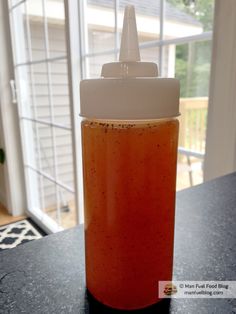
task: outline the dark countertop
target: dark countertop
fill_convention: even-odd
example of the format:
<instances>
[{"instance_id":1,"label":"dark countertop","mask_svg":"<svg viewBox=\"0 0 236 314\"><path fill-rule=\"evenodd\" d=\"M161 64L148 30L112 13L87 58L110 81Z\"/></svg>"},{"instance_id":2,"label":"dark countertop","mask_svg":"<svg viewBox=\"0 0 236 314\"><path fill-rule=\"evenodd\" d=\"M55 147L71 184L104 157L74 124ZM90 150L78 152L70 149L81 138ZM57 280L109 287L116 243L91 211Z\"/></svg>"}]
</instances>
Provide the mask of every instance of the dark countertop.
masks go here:
<instances>
[{"instance_id":1,"label":"dark countertop","mask_svg":"<svg viewBox=\"0 0 236 314\"><path fill-rule=\"evenodd\" d=\"M0 253L0 313L40 313L44 314L79 313L107 313L111 314L120 312L103 307L91 298L86 291L84 282L84 258L83 231L82 226L49 236ZM177 193L175 248L174 280L236 280L236 173L235 173ZM236 299L172 299L171 301L166 299L147 310L134 312L141 313L179 313L183 314L236 313Z\"/></svg>"}]
</instances>

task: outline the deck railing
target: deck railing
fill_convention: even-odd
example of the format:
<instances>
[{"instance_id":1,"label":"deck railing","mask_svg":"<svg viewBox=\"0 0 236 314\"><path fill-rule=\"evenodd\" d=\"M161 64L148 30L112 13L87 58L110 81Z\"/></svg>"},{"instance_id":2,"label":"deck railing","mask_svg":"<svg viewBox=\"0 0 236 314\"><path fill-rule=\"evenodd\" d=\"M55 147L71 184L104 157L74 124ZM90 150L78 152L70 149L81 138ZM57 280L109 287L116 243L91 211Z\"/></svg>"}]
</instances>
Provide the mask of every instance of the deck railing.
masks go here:
<instances>
[{"instance_id":1,"label":"deck railing","mask_svg":"<svg viewBox=\"0 0 236 314\"><path fill-rule=\"evenodd\" d=\"M195 152L204 153L205 151L205 141L206 131L207 117L208 97L202 97L200 98L180 98L180 111L181 115L179 119L180 123L179 146L180 146Z\"/></svg>"},{"instance_id":2,"label":"deck railing","mask_svg":"<svg viewBox=\"0 0 236 314\"><path fill-rule=\"evenodd\" d=\"M208 97L202 98L180 98L180 111L181 115L179 119L180 121L179 146L178 153L179 153L178 162L178 171L177 188L178 190L203 182L203 168L205 148L206 127L207 123L207 117ZM188 173L188 176L182 172Z\"/></svg>"}]
</instances>

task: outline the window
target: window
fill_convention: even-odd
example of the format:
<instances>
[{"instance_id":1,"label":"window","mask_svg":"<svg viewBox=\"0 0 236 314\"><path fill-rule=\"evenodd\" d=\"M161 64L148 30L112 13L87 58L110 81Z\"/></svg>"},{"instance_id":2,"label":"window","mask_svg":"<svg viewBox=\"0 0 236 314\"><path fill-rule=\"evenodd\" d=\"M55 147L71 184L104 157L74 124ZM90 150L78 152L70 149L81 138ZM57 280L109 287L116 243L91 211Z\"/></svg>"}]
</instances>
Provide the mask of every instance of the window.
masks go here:
<instances>
[{"instance_id":1,"label":"window","mask_svg":"<svg viewBox=\"0 0 236 314\"><path fill-rule=\"evenodd\" d=\"M117 61L123 20L124 5L131 4L135 5L137 26L139 36L141 59L145 61L150 61L158 63L160 77L177 77L180 81L181 89L180 112L181 110L180 125L177 189L182 189L203 182L203 167L205 147L206 126L211 56L211 46L214 6L214 0L195 1L191 0L151 0L147 2L142 0L84 0L81 5L80 18L82 22L81 32L82 60L84 70L82 74L82 78L91 78L100 76L102 64L109 62Z\"/></svg>"},{"instance_id":2,"label":"window","mask_svg":"<svg viewBox=\"0 0 236 314\"><path fill-rule=\"evenodd\" d=\"M99 77L103 63L118 61L120 40L123 21L124 7L128 4L135 4L141 56L142 60L156 62L159 67L159 75L163 77L177 77L181 82L179 155L177 188L181 189L201 182L205 148L205 140L211 53L211 46L214 0L195 1L191 0L100 0L65 1L60 0L9 0L9 7L16 79L18 93L19 117L24 157L24 163L27 186L28 210L41 221L50 221L56 225L54 230L75 225L78 218L76 204L77 185L76 181L78 170L76 166L74 147L79 147L75 139L76 128L72 122L75 108L72 95L78 87L69 72L71 59L68 55L68 41L66 27L73 21L65 18L65 3L70 7L72 2L80 7L72 14L78 25L73 22L74 27L71 36L72 40L80 40L80 47L74 45L76 53L80 60L80 73L76 73L77 78L90 78Z\"/></svg>"}]
</instances>

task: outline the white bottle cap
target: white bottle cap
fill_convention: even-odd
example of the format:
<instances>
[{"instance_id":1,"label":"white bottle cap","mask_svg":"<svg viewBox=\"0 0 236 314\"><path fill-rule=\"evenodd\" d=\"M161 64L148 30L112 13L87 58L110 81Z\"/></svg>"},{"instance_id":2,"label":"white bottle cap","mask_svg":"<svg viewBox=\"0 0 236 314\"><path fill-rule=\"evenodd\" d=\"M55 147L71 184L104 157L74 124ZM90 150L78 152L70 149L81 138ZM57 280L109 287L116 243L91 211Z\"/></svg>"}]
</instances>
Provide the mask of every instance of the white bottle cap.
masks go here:
<instances>
[{"instance_id":1,"label":"white bottle cap","mask_svg":"<svg viewBox=\"0 0 236 314\"><path fill-rule=\"evenodd\" d=\"M80 82L81 111L80 115L87 118L113 120L129 120L152 119L167 118L174 117L179 115L179 83L177 79L163 78L157 78L158 73L157 64L150 62L140 62L140 56L134 6L128 5L125 9L119 62L108 63L103 65L101 76L104 78L84 80Z\"/></svg>"}]
</instances>

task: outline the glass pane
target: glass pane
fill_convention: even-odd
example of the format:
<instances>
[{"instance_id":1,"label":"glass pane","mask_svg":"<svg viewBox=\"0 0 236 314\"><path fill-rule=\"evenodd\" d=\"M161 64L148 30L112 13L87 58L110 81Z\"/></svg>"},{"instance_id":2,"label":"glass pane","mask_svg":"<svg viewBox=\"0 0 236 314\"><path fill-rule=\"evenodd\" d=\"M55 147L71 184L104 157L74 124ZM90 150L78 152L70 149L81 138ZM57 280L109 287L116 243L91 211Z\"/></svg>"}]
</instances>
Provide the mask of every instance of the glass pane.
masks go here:
<instances>
[{"instance_id":1,"label":"glass pane","mask_svg":"<svg viewBox=\"0 0 236 314\"><path fill-rule=\"evenodd\" d=\"M36 123L35 141L37 141L38 146L38 150L36 155L37 157L38 163L37 168L46 174L55 179L55 172L54 165L55 163L54 158L53 143L53 139L52 128L47 126Z\"/></svg>"},{"instance_id":2,"label":"glass pane","mask_svg":"<svg viewBox=\"0 0 236 314\"><path fill-rule=\"evenodd\" d=\"M92 53L102 51L106 51L115 48L115 13L114 9L115 5L115 0L105 1L87 0L85 7L86 13L84 16L87 35L87 52Z\"/></svg>"},{"instance_id":3,"label":"glass pane","mask_svg":"<svg viewBox=\"0 0 236 314\"><path fill-rule=\"evenodd\" d=\"M187 157L180 154L179 155L177 169L177 191L180 190L191 187L193 185L197 185L203 183L203 159L201 159L190 157L190 167L188 164ZM190 173L190 169L192 169L192 174Z\"/></svg>"},{"instance_id":4,"label":"glass pane","mask_svg":"<svg viewBox=\"0 0 236 314\"><path fill-rule=\"evenodd\" d=\"M67 60L61 60L50 63L51 78L52 95L54 111L54 122L61 125L69 126L71 125L70 114L70 103L69 90L68 75Z\"/></svg>"},{"instance_id":5,"label":"glass pane","mask_svg":"<svg viewBox=\"0 0 236 314\"><path fill-rule=\"evenodd\" d=\"M31 66L31 76L29 73L29 77L31 85L32 109L35 113L35 118L51 122L51 118L50 97L48 81L48 77L47 72L48 74L47 64L43 63L39 63L41 64L31 65L29 68L29 72Z\"/></svg>"},{"instance_id":6,"label":"glass pane","mask_svg":"<svg viewBox=\"0 0 236 314\"><path fill-rule=\"evenodd\" d=\"M203 0L199 1L187 0L166 0L165 5L164 33L165 39L175 38L195 35L200 34L205 31L209 31L213 29L214 2L214 0Z\"/></svg>"},{"instance_id":7,"label":"glass pane","mask_svg":"<svg viewBox=\"0 0 236 314\"><path fill-rule=\"evenodd\" d=\"M39 168L39 143L37 135L37 130L36 125L34 122L27 120L23 119L22 121L22 125L25 142L24 140L23 145L23 150L25 154L25 162L26 164L35 168ZM30 141L31 145L27 145Z\"/></svg>"},{"instance_id":8,"label":"glass pane","mask_svg":"<svg viewBox=\"0 0 236 314\"><path fill-rule=\"evenodd\" d=\"M25 36L25 40L29 56L30 61L40 60L46 58L45 45L45 38L44 23L43 12L44 14L43 6L43 2L34 0L32 1L25 1L25 12L26 10L25 23L26 31Z\"/></svg>"},{"instance_id":9,"label":"glass pane","mask_svg":"<svg viewBox=\"0 0 236 314\"><path fill-rule=\"evenodd\" d=\"M58 223L60 223L60 213L59 209L57 212L57 187L55 183L42 176L39 176L39 187L41 183L42 185L41 194L40 196L41 204L43 204L42 210L51 218Z\"/></svg>"},{"instance_id":10,"label":"glass pane","mask_svg":"<svg viewBox=\"0 0 236 314\"><path fill-rule=\"evenodd\" d=\"M127 4L135 6L136 15L136 19L138 34L140 43L159 39L160 29L160 0L151 1L147 2L138 0L132 0L128 1L124 0L119 0L119 28L121 31L123 24L123 20L124 8Z\"/></svg>"},{"instance_id":11,"label":"glass pane","mask_svg":"<svg viewBox=\"0 0 236 314\"><path fill-rule=\"evenodd\" d=\"M106 51L111 50L115 48L114 41L115 35L114 37L114 32L101 30L96 29L99 27L92 27L92 26L88 28L88 39L89 45L88 49L89 53L99 52L102 51Z\"/></svg>"},{"instance_id":12,"label":"glass pane","mask_svg":"<svg viewBox=\"0 0 236 314\"><path fill-rule=\"evenodd\" d=\"M25 52L20 48L21 55L26 54L21 62L25 62L28 60L32 61L41 60L45 58L51 58L63 55L66 55L65 21L64 10L64 1L56 0L58 1L52 1L33 0L29 1L25 1L24 3L13 9L14 22L18 28L17 33L23 32L24 39L20 46L25 45ZM20 18L23 22L23 28L20 24Z\"/></svg>"},{"instance_id":13,"label":"glass pane","mask_svg":"<svg viewBox=\"0 0 236 314\"><path fill-rule=\"evenodd\" d=\"M67 54L66 47L65 28L65 24L61 25L50 25L49 23L48 27L49 35L49 52L50 58L52 58L65 55Z\"/></svg>"},{"instance_id":14,"label":"glass pane","mask_svg":"<svg viewBox=\"0 0 236 314\"><path fill-rule=\"evenodd\" d=\"M11 12L13 16L13 22L15 30L19 36L15 38L16 49L19 50L17 58L17 62L20 63L31 61L41 60L45 58L52 58L60 56L66 56L66 47L65 22L64 1L60 0L54 1L30 0L32 1L26 1L14 8Z\"/></svg>"},{"instance_id":15,"label":"glass pane","mask_svg":"<svg viewBox=\"0 0 236 314\"><path fill-rule=\"evenodd\" d=\"M180 123L179 146L188 150L199 154L199 157L183 152L179 153L178 174L178 190L187 187L193 184L200 184L203 180L203 173L202 168L205 149L205 140L207 123L208 95L210 74L211 52L211 41L206 41L202 42L195 42L182 45L164 47L164 52L163 67L165 76L177 77L180 81L181 90L180 93L180 110L181 114L180 119Z\"/></svg>"},{"instance_id":16,"label":"glass pane","mask_svg":"<svg viewBox=\"0 0 236 314\"><path fill-rule=\"evenodd\" d=\"M65 19L65 14L64 1L62 0L46 0L46 7L47 25L48 29L49 51L49 55L51 58L59 56L65 55L67 54L66 49L66 42Z\"/></svg>"},{"instance_id":17,"label":"glass pane","mask_svg":"<svg viewBox=\"0 0 236 314\"><path fill-rule=\"evenodd\" d=\"M53 112L54 118L54 123L56 123L67 126L70 126L71 123L70 118L70 103L67 68L67 64L66 60L57 61L48 63L48 67L46 63L42 63L34 65L29 66L27 70L28 72L29 87L31 108L32 112L32 117L51 122L51 117ZM47 76L49 72L50 76Z\"/></svg>"},{"instance_id":18,"label":"glass pane","mask_svg":"<svg viewBox=\"0 0 236 314\"><path fill-rule=\"evenodd\" d=\"M104 55L100 56L88 57L86 59L87 77L90 78L97 78L101 76L101 72L102 66L104 63L107 63L115 61L116 57L115 54L110 54L112 55Z\"/></svg>"},{"instance_id":19,"label":"glass pane","mask_svg":"<svg viewBox=\"0 0 236 314\"><path fill-rule=\"evenodd\" d=\"M10 0L9 3L10 1L10 5L11 7L19 4L21 0Z\"/></svg>"},{"instance_id":20,"label":"glass pane","mask_svg":"<svg viewBox=\"0 0 236 314\"><path fill-rule=\"evenodd\" d=\"M73 161L72 138L71 131L66 130L58 128L54 128L55 136L55 141L57 160L57 180L69 189L64 189L60 186L59 187L60 204L61 214L61 226L65 228L72 227L76 225L76 221L75 200L74 193L72 193L68 190L74 190L74 180Z\"/></svg>"},{"instance_id":21,"label":"glass pane","mask_svg":"<svg viewBox=\"0 0 236 314\"><path fill-rule=\"evenodd\" d=\"M74 190L74 182L73 161L72 139L71 131L66 130L58 128L54 128L55 138L55 142L57 157L57 170L58 180L62 183L67 186L71 189Z\"/></svg>"},{"instance_id":22,"label":"glass pane","mask_svg":"<svg viewBox=\"0 0 236 314\"><path fill-rule=\"evenodd\" d=\"M180 80L181 92L180 91L181 97L207 97L209 90L210 71L211 59L211 41L205 41L201 42L191 42L187 44L179 45L175 46L175 45L168 46L163 49L163 76L168 77L175 77Z\"/></svg>"},{"instance_id":23,"label":"glass pane","mask_svg":"<svg viewBox=\"0 0 236 314\"><path fill-rule=\"evenodd\" d=\"M40 126L38 132L38 138L40 138L40 143L41 165L38 164L36 168L41 170L48 178L44 176L38 176L38 192L40 195L40 199L41 209L51 218L61 226L65 228L76 226L76 216L74 194L63 188L58 184L60 183L68 187L72 190L74 189L73 166L73 158L71 138L70 132L61 129L55 128L54 129ZM54 159L53 146L55 144L56 154L56 160ZM52 138L52 129L54 132L54 144ZM55 173L55 164L56 165L57 177Z\"/></svg>"},{"instance_id":24,"label":"glass pane","mask_svg":"<svg viewBox=\"0 0 236 314\"><path fill-rule=\"evenodd\" d=\"M71 228L77 225L77 221L76 210L74 194L69 192L66 190L62 188L59 188L60 201L61 219L61 227L66 228Z\"/></svg>"},{"instance_id":25,"label":"glass pane","mask_svg":"<svg viewBox=\"0 0 236 314\"><path fill-rule=\"evenodd\" d=\"M142 62L143 61L149 62L153 62L158 63L159 61L159 47L154 47L150 48L140 49L140 54Z\"/></svg>"},{"instance_id":26,"label":"glass pane","mask_svg":"<svg viewBox=\"0 0 236 314\"><path fill-rule=\"evenodd\" d=\"M48 216L52 219L57 222L60 227L66 228L70 228L76 226L76 214L74 198L74 194L71 193L59 187L58 188L58 195L60 200L59 203L59 210L57 210L56 195L57 191L56 190L56 185L45 179L44 178L45 196L45 211Z\"/></svg>"}]
</instances>

